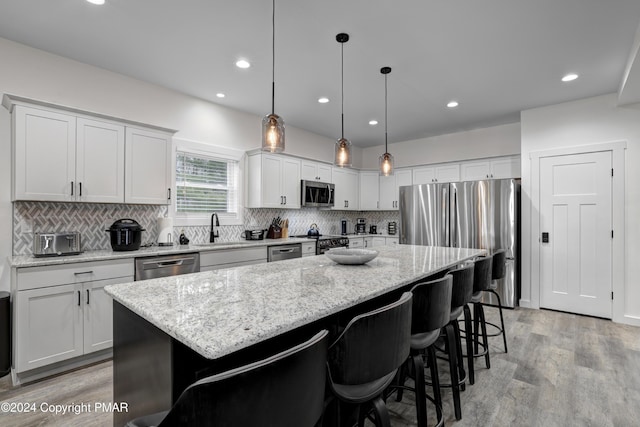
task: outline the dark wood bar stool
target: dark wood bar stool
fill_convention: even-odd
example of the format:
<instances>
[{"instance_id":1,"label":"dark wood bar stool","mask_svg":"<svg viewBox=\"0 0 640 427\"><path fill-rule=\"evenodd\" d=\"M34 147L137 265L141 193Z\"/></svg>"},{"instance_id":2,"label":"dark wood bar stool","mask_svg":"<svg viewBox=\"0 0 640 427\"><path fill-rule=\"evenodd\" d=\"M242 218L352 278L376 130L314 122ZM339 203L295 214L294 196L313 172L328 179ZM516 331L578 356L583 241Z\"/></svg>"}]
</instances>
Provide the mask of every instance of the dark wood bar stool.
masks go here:
<instances>
[{"instance_id":1,"label":"dark wood bar stool","mask_svg":"<svg viewBox=\"0 0 640 427\"><path fill-rule=\"evenodd\" d=\"M383 393L394 379L399 368L409 356L410 350L412 296L411 292L405 292L398 301L353 318L329 348L327 367L329 386L334 397L345 403L359 405L358 425L362 426L372 408L376 426L390 427L389 415L383 397Z\"/></svg>"},{"instance_id":2,"label":"dark wood bar stool","mask_svg":"<svg viewBox=\"0 0 640 427\"><path fill-rule=\"evenodd\" d=\"M478 257L474 263L474 280L472 300L473 308L473 329L474 357L479 357L484 356L486 367L490 369L490 357L488 343L486 323L482 301L482 293L490 289L492 279L492 265L493 261L492 257ZM482 337L482 343L479 341ZM479 351L482 346L482 352Z\"/></svg>"},{"instance_id":3,"label":"dark wood bar stool","mask_svg":"<svg viewBox=\"0 0 640 427\"><path fill-rule=\"evenodd\" d=\"M488 334L489 337L500 336L502 334L505 352L506 354L508 351L507 342L504 322L503 313L503 309L499 293L497 291L497 281L504 278L506 274L506 251L502 249L493 253L492 258L493 259L492 266L492 279L490 288L485 291L493 294L497 300L500 318L500 326L490 322L486 322L486 324L494 328L498 332L493 332Z\"/></svg>"},{"instance_id":4,"label":"dark wood bar stool","mask_svg":"<svg viewBox=\"0 0 640 427\"><path fill-rule=\"evenodd\" d=\"M306 342L263 360L202 379L189 386L181 395L170 410L137 418L127 423L126 427L148 427L191 426L200 427L233 425L244 426L270 425L274 426L295 427L302 426L311 427L317 424L322 415L324 400L328 338L328 332L324 329Z\"/></svg>"},{"instance_id":5,"label":"dark wood bar stool","mask_svg":"<svg viewBox=\"0 0 640 427\"><path fill-rule=\"evenodd\" d=\"M416 284L412 289L413 298L411 332L411 354L405 366L409 364L411 368L409 372L414 380L414 388L404 386L407 368L403 367L401 371L397 401L402 400L402 390L407 389L415 392L416 410L416 415L418 427L427 427L427 413L426 404L427 398L435 404L437 417L437 426L442 426L444 422L438 370L435 348L435 344L439 337L441 328L453 329L450 323L450 309L452 290L452 276L448 275L440 279ZM425 390L424 363L423 357L426 356L430 370L433 394L433 398L427 395ZM447 345L451 348L455 348L454 335L451 330L447 335L450 339ZM452 366L455 372L456 366L454 357Z\"/></svg>"}]
</instances>

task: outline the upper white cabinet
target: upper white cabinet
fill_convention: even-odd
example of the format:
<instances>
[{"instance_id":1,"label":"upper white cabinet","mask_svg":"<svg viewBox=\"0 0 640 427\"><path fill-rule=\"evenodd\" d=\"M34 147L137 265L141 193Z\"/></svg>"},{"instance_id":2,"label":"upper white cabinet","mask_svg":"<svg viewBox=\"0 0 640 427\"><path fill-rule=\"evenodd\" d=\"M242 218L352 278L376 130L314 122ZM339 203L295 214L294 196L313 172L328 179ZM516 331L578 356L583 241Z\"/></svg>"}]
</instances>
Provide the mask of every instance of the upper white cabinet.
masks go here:
<instances>
[{"instance_id":1,"label":"upper white cabinet","mask_svg":"<svg viewBox=\"0 0 640 427\"><path fill-rule=\"evenodd\" d=\"M460 165L456 163L457 164L448 164L419 167L413 169L413 185L422 184L455 182L460 181Z\"/></svg>"},{"instance_id":2,"label":"upper white cabinet","mask_svg":"<svg viewBox=\"0 0 640 427\"><path fill-rule=\"evenodd\" d=\"M332 176L331 172L332 167L330 165L316 162L303 160L301 163L301 175L303 180L313 180L327 183L331 183Z\"/></svg>"},{"instance_id":3,"label":"upper white cabinet","mask_svg":"<svg viewBox=\"0 0 640 427\"><path fill-rule=\"evenodd\" d=\"M301 165L300 160L286 156L275 154L266 154L259 152L248 154L247 159L248 164L247 171L248 180L247 208L300 208L301 176Z\"/></svg>"},{"instance_id":4,"label":"upper white cabinet","mask_svg":"<svg viewBox=\"0 0 640 427\"><path fill-rule=\"evenodd\" d=\"M160 128L131 126L134 122L117 119L23 98L5 95L2 104L12 112L13 140L13 173L12 200L23 200L69 202L164 204L170 203L171 171L171 136L174 131Z\"/></svg>"},{"instance_id":5,"label":"upper white cabinet","mask_svg":"<svg viewBox=\"0 0 640 427\"><path fill-rule=\"evenodd\" d=\"M489 179L516 178L520 176L520 156L508 156L499 158L465 162L461 166L462 181Z\"/></svg>"},{"instance_id":6,"label":"upper white cabinet","mask_svg":"<svg viewBox=\"0 0 640 427\"><path fill-rule=\"evenodd\" d=\"M396 170L393 175L385 177L383 176L380 177L379 196L379 210L399 210L399 187L402 186L412 185L412 170Z\"/></svg>"},{"instance_id":7,"label":"upper white cabinet","mask_svg":"<svg viewBox=\"0 0 640 427\"><path fill-rule=\"evenodd\" d=\"M380 179L379 172L361 171L359 176L360 180L359 184L360 202L360 210L377 210L379 207L379 197Z\"/></svg>"},{"instance_id":8,"label":"upper white cabinet","mask_svg":"<svg viewBox=\"0 0 640 427\"><path fill-rule=\"evenodd\" d=\"M171 139L170 135L138 128L127 127L126 131L125 196L124 201L128 203L143 204L169 204L171 200Z\"/></svg>"},{"instance_id":9,"label":"upper white cabinet","mask_svg":"<svg viewBox=\"0 0 640 427\"><path fill-rule=\"evenodd\" d=\"M355 170L343 168L332 168L332 178L335 185L335 198L334 210L359 210L358 188L359 182L359 173Z\"/></svg>"}]
</instances>

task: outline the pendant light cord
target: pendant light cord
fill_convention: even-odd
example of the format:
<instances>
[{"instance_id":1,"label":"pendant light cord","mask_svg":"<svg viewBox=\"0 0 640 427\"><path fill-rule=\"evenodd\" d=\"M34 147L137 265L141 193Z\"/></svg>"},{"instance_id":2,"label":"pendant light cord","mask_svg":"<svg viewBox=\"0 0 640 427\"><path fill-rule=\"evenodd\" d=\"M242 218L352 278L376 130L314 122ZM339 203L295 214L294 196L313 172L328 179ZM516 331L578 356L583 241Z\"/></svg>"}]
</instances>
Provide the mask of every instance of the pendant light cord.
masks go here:
<instances>
[{"instance_id":1,"label":"pendant light cord","mask_svg":"<svg viewBox=\"0 0 640 427\"><path fill-rule=\"evenodd\" d=\"M275 114L275 0L272 0L272 115Z\"/></svg>"},{"instance_id":2,"label":"pendant light cord","mask_svg":"<svg viewBox=\"0 0 640 427\"><path fill-rule=\"evenodd\" d=\"M387 142L387 74L385 74L385 154L388 153Z\"/></svg>"},{"instance_id":3,"label":"pendant light cord","mask_svg":"<svg viewBox=\"0 0 640 427\"><path fill-rule=\"evenodd\" d=\"M342 42L341 45L341 136L343 140L344 138L344 42Z\"/></svg>"}]
</instances>

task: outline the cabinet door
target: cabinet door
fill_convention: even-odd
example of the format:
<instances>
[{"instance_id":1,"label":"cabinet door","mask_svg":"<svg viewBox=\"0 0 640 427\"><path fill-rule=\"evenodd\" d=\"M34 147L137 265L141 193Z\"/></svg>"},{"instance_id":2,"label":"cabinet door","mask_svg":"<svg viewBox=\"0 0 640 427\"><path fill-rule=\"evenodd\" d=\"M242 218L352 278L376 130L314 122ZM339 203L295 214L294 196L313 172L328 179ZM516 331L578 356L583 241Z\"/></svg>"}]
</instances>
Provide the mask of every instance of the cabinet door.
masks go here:
<instances>
[{"instance_id":1,"label":"cabinet door","mask_svg":"<svg viewBox=\"0 0 640 427\"><path fill-rule=\"evenodd\" d=\"M462 163L461 168L461 175L462 181L482 180L490 178L491 170L491 165L489 160L482 161L468 162Z\"/></svg>"},{"instance_id":2,"label":"cabinet door","mask_svg":"<svg viewBox=\"0 0 640 427\"><path fill-rule=\"evenodd\" d=\"M282 180L281 182L282 194L284 198L284 206L287 208L300 208L301 183L300 172L300 160L284 157L282 159Z\"/></svg>"},{"instance_id":3,"label":"cabinet door","mask_svg":"<svg viewBox=\"0 0 640 427\"><path fill-rule=\"evenodd\" d=\"M372 240L372 247L380 246L384 246L386 245L386 241L385 237L373 237Z\"/></svg>"},{"instance_id":4,"label":"cabinet door","mask_svg":"<svg viewBox=\"0 0 640 427\"><path fill-rule=\"evenodd\" d=\"M140 129L127 127L125 145L126 149L125 160L125 202L140 204L166 204L170 203L171 158L171 139L169 135L163 133Z\"/></svg>"},{"instance_id":5,"label":"cabinet door","mask_svg":"<svg viewBox=\"0 0 640 427\"><path fill-rule=\"evenodd\" d=\"M319 181L328 183L332 183L332 170L331 166L323 164L318 164L317 171L319 179Z\"/></svg>"},{"instance_id":6,"label":"cabinet door","mask_svg":"<svg viewBox=\"0 0 640 427\"><path fill-rule=\"evenodd\" d=\"M448 164L446 165L436 166L436 170L435 175L436 182L442 183L451 182L456 182L460 181L460 164Z\"/></svg>"},{"instance_id":7,"label":"cabinet door","mask_svg":"<svg viewBox=\"0 0 640 427\"><path fill-rule=\"evenodd\" d=\"M85 354L113 347L113 309L112 298L104 292L104 287L108 285L133 281L134 277L122 277L124 278L109 279L90 282L83 284L82 293L83 314L84 320L83 324L84 350Z\"/></svg>"},{"instance_id":8,"label":"cabinet door","mask_svg":"<svg viewBox=\"0 0 640 427\"><path fill-rule=\"evenodd\" d=\"M348 199L350 195L351 191L349 187L350 185L350 181L347 169L334 168L332 171L332 176L335 186L335 203L333 209L336 210L348 210Z\"/></svg>"},{"instance_id":9,"label":"cabinet door","mask_svg":"<svg viewBox=\"0 0 640 427\"><path fill-rule=\"evenodd\" d=\"M399 238L397 237L386 237L385 240L385 244L388 245L395 245L399 244Z\"/></svg>"},{"instance_id":10,"label":"cabinet door","mask_svg":"<svg viewBox=\"0 0 640 427\"><path fill-rule=\"evenodd\" d=\"M427 184L434 183L436 178L435 167L424 167L420 168L416 168L412 170L413 174L412 180L413 184Z\"/></svg>"},{"instance_id":11,"label":"cabinet door","mask_svg":"<svg viewBox=\"0 0 640 427\"><path fill-rule=\"evenodd\" d=\"M491 162L491 177L496 179L511 178L518 178L521 176L520 167L520 156L516 156L499 159L496 159Z\"/></svg>"},{"instance_id":12,"label":"cabinet door","mask_svg":"<svg viewBox=\"0 0 640 427\"><path fill-rule=\"evenodd\" d=\"M389 176L380 176L379 179L379 200L380 198L379 208L382 210L393 210L398 196L398 189L396 181L396 174Z\"/></svg>"},{"instance_id":13,"label":"cabinet door","mask_svg":"<svg viewBox=\"0 0 640 427\"><path fill-rule=\"evenodd\" d=\"M362 248L364 245L364 239L362 238L349 238L349 247L352 248Z\"/></svg>"},{"instance_id":14,"label":"cabinet door","mask_svg":"<svg viewBox=\"0 0 640 427\"><path fill-rule=\"evenodd\" d=\"M363 243L365 248L369 248L373 246L373 237L364 237L363 239Z\"/></svg>"},{"instance_id":15,"label":"cabinet door","mask_svg":"<svg viewBox=\"0 0 640 427\"><path fill-rule=\"evenodd\" d=\"M281 158L273 155L262 155L262 182L260 183L262 188L262 198L261 207L273 207L282 208L284 204L284 199L281 190L282 173Z\"/></svg>"},{"instance_id":16,"label":"cabinet door","mask_svg":"<svg viewBox=\"0 0 640 427\"><path fill-rule=\"evenodd\" d=\"M347 170L345 176L347 194L346 192L347 210L359 210L359 173L355 171L351 170Z\"/></svg>"},{"instance_id":17,"label":"cabinet door","mask_svg":"<svg viewBox=\"0 0 640 427\"><path fill-rule=\"evenodd\" d=\"M124 166L125 144L125 130L124 126L82 118L77 118L77 125L76 164L77 200L87 202L118 203L124 202Z\"/></svg>"},{"instance_id":18,"label":"cabinet door","mask_svg":"<svg viewBox=\"0 0 640 427\"><path fill-rule=\"evenodd\" d=\"M360 196L360 202L359 206L361 210L377 210L379 206L379 172L360 172L359 180Z\"/></svg>"},{"instance_id":19,"label":"cabinet door","mask_svg":"<svg viewBox=\"0 0 640 427\"><path fill-rule=\"evenodd\" d=\"M316 163L307 161L301 161L301 179L306 180L320 180L319 178L318 171Z\"/></svg>"},{"instance_id":20,"label":"cabinet door","mask_svg":"<svg viewBox=\"0 0 640 427\"><path fill-rule=\"evenodd\" d=\"M14 141L15 147L13 200L62 201L75 201L75 183L76 121L75 117L50 111L16 105L13 116L14 124Z\"/></svg>"},{"instance_id":21,"label":"cabinet door","mask_svg":"<svg viewBox=\"0 0 640 427\"><path fill-rule=\"evenodd\" d=\"M58 286L22 291L17 291L15 299L15 335L13 339L15 351L14 358L16 372L22 372L78 356L83 355L83 325L82 314L81 285L62 285Z\"/></svg>"}]
</instances>

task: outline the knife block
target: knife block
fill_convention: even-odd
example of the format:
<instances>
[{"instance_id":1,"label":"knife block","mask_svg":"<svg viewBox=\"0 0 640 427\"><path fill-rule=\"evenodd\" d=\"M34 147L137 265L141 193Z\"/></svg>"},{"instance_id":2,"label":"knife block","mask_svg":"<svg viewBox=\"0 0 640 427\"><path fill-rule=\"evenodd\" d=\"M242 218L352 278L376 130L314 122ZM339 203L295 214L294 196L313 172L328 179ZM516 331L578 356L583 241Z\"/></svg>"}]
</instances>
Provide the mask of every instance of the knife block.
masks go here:
<instances>
[{"instance_id":1,"label":"knife block","mask_svg":"<svg viewBox=\"0 0 640 427\"><path fill-rule=\"evenodd\" d=\"M278 239L282 237L282 228L278 226L274 225L271 225L267 233L267 238L272 239Z\"/></svg>"}]
</instances>

